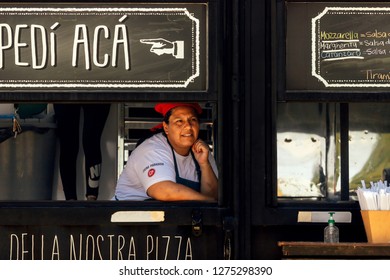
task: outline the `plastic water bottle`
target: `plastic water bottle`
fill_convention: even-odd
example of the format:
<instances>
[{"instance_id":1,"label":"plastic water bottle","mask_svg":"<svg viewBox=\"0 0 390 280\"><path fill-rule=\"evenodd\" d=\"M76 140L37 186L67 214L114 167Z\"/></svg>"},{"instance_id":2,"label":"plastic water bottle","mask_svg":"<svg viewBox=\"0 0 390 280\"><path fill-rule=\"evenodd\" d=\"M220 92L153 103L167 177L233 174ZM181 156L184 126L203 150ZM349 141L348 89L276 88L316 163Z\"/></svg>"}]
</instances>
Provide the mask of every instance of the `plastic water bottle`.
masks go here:
<instances>
[{"instance_id":1,"label":"plastic water bottle","mask_svg":"<svg viewBox=\"0 0 390 280\"><path fill-rule=\"evenodd\" d=\"M338 243L339 241L339 230L337 226L335 226L335 222L333 216L334 212L329 212L328 226L324 228L324 242L327 243Z\"/></svg>"}]
</instances>

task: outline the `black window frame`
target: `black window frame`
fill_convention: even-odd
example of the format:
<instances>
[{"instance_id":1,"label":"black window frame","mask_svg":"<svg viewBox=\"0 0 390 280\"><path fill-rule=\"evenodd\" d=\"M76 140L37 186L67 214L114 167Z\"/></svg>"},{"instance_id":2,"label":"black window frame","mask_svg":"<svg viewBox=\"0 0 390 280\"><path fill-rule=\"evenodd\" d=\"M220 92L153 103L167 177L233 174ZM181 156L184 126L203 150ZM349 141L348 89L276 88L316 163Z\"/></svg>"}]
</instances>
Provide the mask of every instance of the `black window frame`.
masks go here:
<instances>
[{"instance_id":1,"label":"black window frame","mask_svg":"<svg viewBox=\"0 0 390 280\"><path fill-rule=\"evenodd\" d=\"M298 211L350 211L354 217L352 224L361 223L360 216L360 208L357 200L350 200L349 185L349 148L348 144L349 132L349 103L362 102L370 103L390 101L390 91L382 90L371 92L363 89L345 90L332 89L325 91L299 90L287 90L286 85L286 72L285 68L286 60L286 2L325 2L314 0L309 1L285 0L267 0L265 5L266 9L266 29L262 30L264 39L254 39L251 43L252 52L262 47L266 49L264 57L252 61L252 72L249 76L251 86L255 86L255 80L262 72L261 68L265 66L269 73L264 84L255 87L264 90L258 96L251 96L251 102L255 108L263 102L267 103L263 116L253 110L250 117L253 123L262 118L264 123L264 130L252 131L249 139L261 139L259 144L264 145L265 149L251 146L250 151L252 164L250 177L252 188L252 224L257 225L297 225ZM295 200L278 201L277 195L276 128L276 120L277 104L282 102L318 103L327 102L340 104L341 170L341 192L339 201L325 201ZM259 25L259 19L252 15L251 26ZM347 2L349 1L324 1L328 3ZM350 1L354 5L366 1ZM249 32L253 37L254 32L258 32L260 28ZM259 172L255 170L264 170L264 173Z\"/></svg>"},{"instance_id":2,"label":"black window frame","mask_svg":"<svg viewBox=\"0 0 390 280\"><path fill-rule=\"evenodd\" d=\"M122 90L48 90L43 91L35 90L8 90L0 89L0 102L5 103L67 103L71 102L84 103L108 103L116 104L124 102L157 102L178 101L211 102L217 104L218 118L216 125L216 136L220 151L216 160L217 164L221 163L219 180L220 194L220 198L217 203L201 202L180 202L176 203L154 202L112 201L104 200L94 203L93 207L114 208L120 208L137 205L142 208L160 209L176 207L191 208L195 205L207 209L211 207L219 212L222 206L229 204L226 198L230 185L222 187L225 183L223 176L223 168L230 168L228 163L224 163L223 158L224 151L229 144L221 144L224 138L223 123L224 108L228 106L230 86L224 80L230 68L229 61L222 61L228 57L226 53L230 50L225 41L232 39L226 36L226 28L230 28L226 22L225 12L227 5L224 0L174 0L170 1L156 0L150 3L207 4L207 64L207 89L203 91L167 90L161 91L154 89L136 90L138 89ZM88 207L88 202L84 201L71 202L55 200L47 201L19 201L5 200L0 203L1 208L16 207L22 209L28 205L28 207L46 208L59 207L72 208L76 209ZM42 1L43 5L50 5L50 3L79 3L97 6L101 3L107 4L107 1L99 0L94 2L78 1ZM143 3L142 1L130 0L119 0L114 4L129 3ZM28 0L20 4L37 3L34 1ZM13 1L3 1L4 5ZM226 178L226 182L231 181Z\"/></svg>"}]
</instances>

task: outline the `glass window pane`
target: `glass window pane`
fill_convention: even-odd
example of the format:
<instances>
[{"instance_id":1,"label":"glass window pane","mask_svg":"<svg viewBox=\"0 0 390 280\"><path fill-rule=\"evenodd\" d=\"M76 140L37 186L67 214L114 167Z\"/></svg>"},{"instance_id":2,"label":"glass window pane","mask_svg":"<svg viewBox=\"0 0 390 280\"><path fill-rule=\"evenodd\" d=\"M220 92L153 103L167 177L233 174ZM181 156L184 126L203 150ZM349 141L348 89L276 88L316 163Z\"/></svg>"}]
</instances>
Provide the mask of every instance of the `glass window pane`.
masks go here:
<instances>
[{"instance_id":1,"label":"glass window pane","mask_svg":"<svg viewBox=\"0 0 390 280\"><path fill-rule=\"evenodd\" d=\"M339 150L337 143L338 120L337 119L339 106L335 104L311 103L279 103L277 110L277 180L278 184L277 188L278 198L299 199L314 199L318 200L329 199L338 199L339 187L337 185L339 170L339 162L337 154Z\"/></svg>"},{"instance_id":2,"label":"glass window pane","mask_svg":"<svg viewBox=\"0 0 390 280\"><path fill-rule=\"evenodd\" d=\"M367 184L381 180L383 175L383 171L390 168L390 122L390 111L387 103L357 103L355 104L350 104L349 113L349 120L350 124L349 131L349 174L350 190L352 191L361 185L361 180L364 180Z\"/></svg>"}]
</instances>

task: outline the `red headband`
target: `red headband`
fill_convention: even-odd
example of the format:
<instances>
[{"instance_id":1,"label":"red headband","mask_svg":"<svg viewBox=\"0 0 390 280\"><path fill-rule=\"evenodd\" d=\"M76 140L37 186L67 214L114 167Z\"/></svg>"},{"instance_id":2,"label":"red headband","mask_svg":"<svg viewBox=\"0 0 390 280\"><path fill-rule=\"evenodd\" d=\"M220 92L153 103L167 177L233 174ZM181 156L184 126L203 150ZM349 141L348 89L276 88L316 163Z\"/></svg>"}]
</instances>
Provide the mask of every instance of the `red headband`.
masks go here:
<instances>
[{"instance_id":1,"label":"red headband","mask_svg":"<svg viewBox=\"0 0 390 280\"><path fill-rule=\"evenodd\" d=\"M179 107L190 107L194 109L199 114L203 113L202 112L202 109L198 103L160 103L155 106L155 110L159 113L160 113L164 116L165 116L167 112L174 108Z\"/></svg>"},{"instance_id":2,"label":"red headband","mask_svg":"<svg viewBox=\"0 0 390 280\"><path fill-rule=\"evenodd\" d=\"M172 109L178 107L190 107L194 109L199 114L201 114L202 113L202 109L198 103L160 103L155 106L155 111L161 114L165 117L166 113ZM151 131L156 131L162 128L163 127L162 123L151 128Z\"/></svg>"}]
</instances>

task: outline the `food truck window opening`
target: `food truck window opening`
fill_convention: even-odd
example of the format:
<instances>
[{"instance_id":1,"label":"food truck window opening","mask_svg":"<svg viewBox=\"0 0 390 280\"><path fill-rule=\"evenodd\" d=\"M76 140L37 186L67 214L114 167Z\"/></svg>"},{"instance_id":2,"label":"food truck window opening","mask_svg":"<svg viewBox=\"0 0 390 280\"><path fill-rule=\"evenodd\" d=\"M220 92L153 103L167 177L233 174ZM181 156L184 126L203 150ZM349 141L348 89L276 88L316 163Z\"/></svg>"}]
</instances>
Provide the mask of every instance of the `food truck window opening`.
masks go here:
<instances>
[{"instance_id":1,"label":"food truck window opening","mask_svg":"<svg viewBox=\"0 0 390 280\"><path fill-rule=\"evenodd\" d=\"M23 118L17 117L17 122L22 130L13 133L13 126L14 120L5 118L7 115L13 116L15 109L14 104L5 103L0 105L4 118L0 118L1 143L0 141L1 165L0 199L7 201L35 201L39 200L52 201L64 200L61 175L59 169L59 140L56 134L57 125L54 107L51 103L45 104L45 110L37 113L33 110L35 105L19 103L20 114ZM163 121L161 115L155 112L154 107L158 102L128 102L124 103L111 103L109 114L102 133L101 146L102 161L98 200L108 201L113 198L117 179L127 162L129 156L139 140L152 135L150 129ZM218 133L217 129L218 113L216 102L198 102L202 109L200 117L200 128L199 137L207 142L220 170L218 146ZM75 165L77 175L76 182L77 196L80 201L85 200L85 189L86 175L84 171L85 157L82 136L84 124L84 111L80 108L79 130L79 146Z\"/></svg>"},{"instance_id":2,"label":"food truck window opening","mask_svg":"<svg viewBox=\"0 0 390 280\"><path fill-rule=\"evenodd\" d=\"M200 102L206 110L200 134L207 142L215 157L219 157L218 146L217 120L217 104L222 91L222 74L218 69L220 57L224 56L220 48L224 39L222 1L175 1L169 2L158 0L150 4L137 1L120 1L114 4L84 3L49 3L39 4L21 3L14 7L15 13L11 16L7 15L8 3L3 3L0 8L5 23L11 27L10 31L19 22L25 24L38 34L45 34L50 31L51 41L44 41L44 36L32 37L23 25L17 27L22 31L19 40L27 43L18 58L12 48L3 51L12 57L3 62L3 81L0 93L0 99L4 102L15 103L40 102L49 103L95 103L111 102L110 114L102 136L102 189L109 190L99 195L99 201L112 199L117 178L123 168L136 140L145 136L149 125L156 121L152 115L146 119L146 114L153 114L153 104L164 101ZM51 147L50 162L58 162L57 145L46 145L55 142L55 127L48 127L49 135L43 134L21 133L17 139L20 143L11 142L12 147L0 145L2 169L8 177L0 183L0 200L62 200L61 177L50 170L58 170L58 165L48 163L50 176L38 178L41 172L31 172L26 180L17 176L8 176L18 169L17 162L22 162L27 166L33 166L41 170L46 168L23 158L31 148L31 159L38 159L44 149ZM26 196L16 194L11 191L14 187L36 189L25 182L34 182L38 185L50 185L54 188L36 195L32 191ZM51 56L43 54L37 58L29 47L36 43L38 49L35 54L41 55L41 49L50 52ZM83 158L78 158L78 170L83 169ZM84 188L78 186L80 199L83 198ZM15 150L22 156L12 160ZM78 175L77 182L83 182L84 178ZM33 142L37 147L22 144ZM45 48L45 43L51 44L52 48ZM103 24L97 17L106 19ZM13 62L21 60L23 65ZM109 172L109 180L107 176L103 172ZM166 28L155 28L162 25Z\"/></svg>"},{"instance_id":3,"label":"food truck window opening","mask_svg":"<svg viewBox=\"0 0 390 280\"><path fill-rule=\"evenodd\" d=\"M383 179L383 172L390 166L390 161L387 156L389 152L390 127L387 120L390 116L387 103L351 103L347 104L333 103L279 103L277 117L277 191L278 201L292 200L323 201L357 200L355 189L362 186L362 179L369 185L371 181L376 182ZM342 144L342 132L344 128L348 128L348 135L346 143ZM345 110L348 115L346 119L342 117ZM347 153L343 153L342 149L347 149ZM349 158L342 158L345 154ZM347 175L347 180L342 179Z\"/></svg>"}]
</instances>

